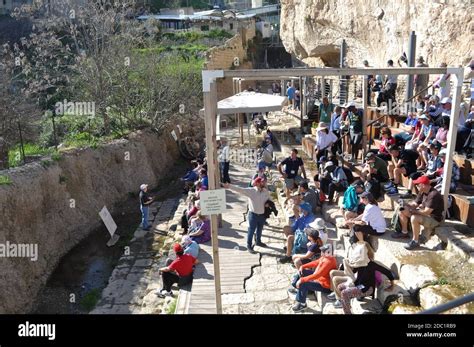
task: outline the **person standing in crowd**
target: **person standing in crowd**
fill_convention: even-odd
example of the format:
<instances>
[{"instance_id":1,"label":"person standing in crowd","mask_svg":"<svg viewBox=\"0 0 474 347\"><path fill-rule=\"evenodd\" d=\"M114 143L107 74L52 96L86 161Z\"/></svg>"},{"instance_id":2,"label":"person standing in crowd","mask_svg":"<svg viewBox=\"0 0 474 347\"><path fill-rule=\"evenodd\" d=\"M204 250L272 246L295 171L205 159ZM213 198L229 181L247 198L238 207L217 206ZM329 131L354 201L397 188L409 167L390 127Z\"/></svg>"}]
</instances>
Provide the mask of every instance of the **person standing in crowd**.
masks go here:
<instances>
[{"instance_id":1,"label":"person standing in crowd","mask_svg":"<svg viewBox=\"0 0 474 347\"><path fill-rule=\"evenodd\" d=\"M173 261L168 259L165 267L159 269L162 278L163 288L156 292L159 297L163 298L167 296L173 296L171 289L173 284L178 283L179 286L183 286L192 282L193 276L193 266L195 263L196 259L189 254L184 254L184 248L179 244L175 244L173 248L177 258Z\"/></svg>"},{"instance_id":2,"label":"person standing in crowd","mask_svg":"<svg viewBox=\"0 0 474 347\"><path fill-rule=\"evenodd\" d=\"M336 259L332 254L332 248L330 244L326 244L320 248L321 252L321 257L313 261L301 266L298 272L294 277L292 283L292 287L290 287L288 291L293 294L296 292L296 303L292 308L294 312L299 312L307 308L306 300L308 291L319 291L326 294L330 293L330 272L338 267Z\"/></svg>"},{"instance_id":3,"label":"person standing in crowd","mask_svg":"<svg viewBox=\"0 0 474 347\"><path fill-rule=\"evenodd\" d=\"M368 75L367 78L368 82L367 89L367 105L370 106L371 106L372 93L371 88L372 83L373 85L374 75ZM370 63L366 60L363 61L364 68L370 68L369 64Z\"/></svg>"},{"instance_id":4,"label":"person standing in crowd","mask_svg":"<svg viewBox=\"0 0 474 347\"><path fill-rule=\"evenodd\" d=\"M340 155L342 155L343 151L342 150L341 129L342 114L340 106L336 106L331 116L331 120L330 124L329 131L333 132L336 136L338 140L337 140L335 145L336 149L336 152Z\"/></svg>"},{"instance_id":5,"label":"person standing in crowd","mask_svg":"<svg viewBox=\"0 0 474 347\"><path fill-rule=\"evenodd\" d=\"M266 201L270 200L270 195L265 186L265 181L258 176L253 183L253 187L249 188L243 188L228 184L229 183L224 184L224 188L228 189L248 197L248 201L249 211L247 217L248 222L247 249L252 254L257 253L254 251L253 238L256 233L256 245L260 247L267 247L261 240L262 233L265 222L265 207L268 205Z\"/></svg>"},{"instance_id":6,"label":"person standing in crowd","mask_svg":"<svg viewBox=\"0 0 474 347\"><path fill-rule=\"evenodd\" d=\"M417 94L423 97L428 94L427 93L429 77L429 74L416 74L414 77L414 94L417 95ZM416 67L428 67L428 65L424 62L424 58L420 55L417 59L417 62Z\"/></svg>"},{"instance_id":7,"label":"person standing in crowd","mask_svg":"<svg viewBox=\"0 0 474 347\"><path fill-rule=\"evenodd\" d=\"M386 77L385 82L384 89L386 97L386 102L390 102L391 99L392 106L396 101L396 91L398 83L397 81L398 77L398 75L394 74L388 74ZM389 68L393 68L393 59L392 61L391 59L387 61L387 65ZM389 106L389 112L390 110L390 104Z\"/></svg>"},{"instance_id":8,"label":"person standing in crowd","mask_svg":"<svg viewBox=\"0 0 474 347\"><path fill-rule=\"evenodd\" d=\"M434 80L433 86L438 89L437 95L440 101L441 100L450 96L451 91L450 80L450 75L449 73L445 73L438 76L435 81ZM447 64L443 62L440 65L441 68L446 68Z\"/></svg>"},{"instance_id":9,"label":"person standing in crowd","mask_svg":"<svg viewBox=\"0 0 474 347\"><path fill-rule=\"evenodd\" d=\"M290 197L291 190L296 189L295 184L299 184L302 180L301 176L299 174L299 170L301 167L301 172L305 180L307 180L306 172L304 166L303 160L298 156L298 149L292 149L290 157L288 157L278 164L278 170L284 179L285 179L286 197L288 200ZM282 167L285 166L285 170L283 173Z\"/></svg>"},{"instance_id":10,"label":"person standing in crowd","mask_svg":"<svg viewBox=\"0 0 474 347\"><path fill-rule=\"evenodd\" d=\"M295 93L295 89L293 85L289 82L288 81L287 88L287 95L289 103L289 108L294 108L295 106L294 101Z\"/></svg>"},{"instance_id":11,"label":"person standing in crowd","mask_svg":"<svg viewBox=\"0 0 474 347\"><path fill-rule=\"evenodd\" d=\"M297 87L295 91L294 100L295 101L295 105L294 109L296 110L300 110L300 106L301 96L299 87Z\"/></svg>"},{"instance_id":12,"label":"person standing in crowd","mask_svg":"<svg viewBox=\"0 0 474 347\"><path fill-rule=\"evenodd\" d=\"M141 220L142 229L147 231L151 229L151 227L148 223L149 213L149 207L154 200L154 198L148 195L148 185L143 183L140 187L139 200L140 198L140 208L142 215L142 222Z\"/></svg>"},{"instance_id":13,"label":"person standing in crowd","mask_svg":"<svg viewBox=\"0 0 474 347\"><path fill-rule=\"evenodd\" d=\"M221 180L222 183L231 183L230 176L229 177L230 159L229 146L226 138L221 138L220 141L221 145L220 149L219 158L218 156L220 170Z\"/></svg>"},{"instance_id":14,"label":"person standing in crowd","mask_svg":"<svg viewBox=\"0 0 474 347\"><path fill-rule=\"evenodd\" d=\"M412 250L419 247L420 243L424 243L426 239L425 235L420 235L420 228L423 224L424 229L432 232L443 221L444 207L444 201L441 193L431 186L430 179L426 176L422 176L413 182L418 188L419 192L415 200L408 203L407 206L402 208L399 215L401 226L401 232L396 232L391 235L394 238L408 238L408 221L410 221L412 226L413 236L412 240L404 247L408 250Z\"/></svg>"},{"instance_id":15,"label":"person standing in crowd","mask_svg":"<svg viewBox=\"0 0 474 347\"><path fill-rule=\"evenodd\" d=\"M360 144L362 140L363 131L362 127L363 125L362 123L363 111L356 108L355 102L351 100L346 106L347 113L346 118L346 122L349 127L349 133L350 139L351 157L350 161L355 164L358 156Z\"/></svg>"},{"instance_id":16,"label":"person standing in crowd","mask_svg":"<svg viewBox=\"0 0 474 347\"><path fill-rule=\"evenodd\" d=\"M333 113L334 109L334 104L330 103L328 97L323 97L322 102L319 106L319 123L323 122L324 123L329 124L331 120L331 114Z\"/></svg>"}]
</instances>

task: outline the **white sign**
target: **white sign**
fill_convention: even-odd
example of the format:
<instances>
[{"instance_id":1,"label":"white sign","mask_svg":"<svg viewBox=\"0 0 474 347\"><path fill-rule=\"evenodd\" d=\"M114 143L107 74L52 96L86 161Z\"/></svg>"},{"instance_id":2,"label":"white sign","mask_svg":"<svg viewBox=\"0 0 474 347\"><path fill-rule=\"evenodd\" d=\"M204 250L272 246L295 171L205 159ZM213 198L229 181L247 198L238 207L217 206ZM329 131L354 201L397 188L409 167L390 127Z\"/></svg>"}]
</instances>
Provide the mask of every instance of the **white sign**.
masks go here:
<instances>
[{"instance_id":1,"label":"white sign","mask_svg":"<svg viewBox=\"0 0 474 347\"><path fill-rule=\"evenodd\" d=\"M210 215L219 214L225 212L226 208L226 194L225 189L219 189L217 190L202 191L198 194L200 194L200 199L201 213L204 215Z\"/></svg>"},{"instance_id":2,"label":"white sign","mask_svg":"<svg viewBox=\"0 0 474 347\"><path fill-rule=\"evenodd\" d=\"M173 130L172 129L171 134L175 141L179 140L178 139L176 132Z\"/></svg>"},{"instance_id":3,"label":"white sign","mask_svg":"<svg viewBox=\"0 0 474 347\"><path fill-rule=\"evenodd\" d=\"M117 226L112 217L105 205L102 210L99 213L99 214L101 218L108 230L112 237L117 229Z\"/></svg>"}]
</instances>

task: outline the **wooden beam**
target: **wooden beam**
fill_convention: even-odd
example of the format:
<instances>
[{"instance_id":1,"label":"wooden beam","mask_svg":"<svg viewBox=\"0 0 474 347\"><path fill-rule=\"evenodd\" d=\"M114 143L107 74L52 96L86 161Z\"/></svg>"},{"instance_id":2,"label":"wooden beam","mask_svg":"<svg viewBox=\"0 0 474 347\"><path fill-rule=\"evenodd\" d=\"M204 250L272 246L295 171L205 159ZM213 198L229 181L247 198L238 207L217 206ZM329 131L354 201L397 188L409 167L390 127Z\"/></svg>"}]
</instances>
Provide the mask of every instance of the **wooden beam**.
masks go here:
<instances>
[{"instance_id":1,"label":"wooden beam","mask_svg":"<svg viewBox=\"0 0 474 347\"><path fill-rule=\"evenodd\" d=\"M224 77L238 77L250 80L250 79L257 80L263 77L280 77L283 79L285 75L289 79L302 76L336 76L359 75L396 74L401 75L406 74L410 75L419 74L444 74L449 68L413 67L414 68L405 67L403 68L322 68L304 68L282 69L243 70L223 70Z\"/></svg>"},{"instance_id":2,"label":"wooden beam","mask_svg":"<svg viewBox=\"0 0 474 347\"><path fill-rule=\"evenodd\" d=\"M209 190L214 190L217 186L216 174L217 162L217 156L216 135L215 131L216 127L217 109L217 93L215 81L211 81L209 91L204 91L205 121L205 128L207 155L208 169ZM216 304L217 314L222 314L221 282L218 240L218 220L217 215L210 215L211 225L211 231L214 274L215 286Z\"/></svg>"},{"instance_id":3,"label":"wooden beam","mask_svg":"<svg viewBox=\"0 0 474 347\"><path fill-rule=\"evenodd\" d=\"M450 68L449 72L454 78L454 90L452 102L453 107L451 111L450 120L450 125L448 135L448 140L446 158L444 166L444 178L442 182L442 188L441 192L444 199L445 210L447 210L448 204L449 189L450 187L452 176L452 170L454 150L456 145L457 132L458 128L458 123L460 108L460 104L462 100L463 68Z\"/></svg>"}]
</instances>

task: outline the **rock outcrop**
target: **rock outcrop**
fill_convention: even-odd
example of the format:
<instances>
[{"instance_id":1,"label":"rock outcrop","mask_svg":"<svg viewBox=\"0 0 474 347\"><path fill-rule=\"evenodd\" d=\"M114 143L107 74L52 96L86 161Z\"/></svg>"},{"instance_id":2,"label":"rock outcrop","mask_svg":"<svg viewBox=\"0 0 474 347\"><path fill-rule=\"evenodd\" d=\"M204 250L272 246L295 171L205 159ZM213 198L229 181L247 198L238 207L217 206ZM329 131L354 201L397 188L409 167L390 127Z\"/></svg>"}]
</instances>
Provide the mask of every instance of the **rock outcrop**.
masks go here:
<instances>
[{"instance_id":1,"label":"rock outcrop","mask_svg":"<svg viewBox=\"0 0 474 347\"><path fill-rule=\"evenodd\" d=\"M388 59L398 60L402 53L408 51L408 40L411 30L417 33L417 46L416 55L422 55L430 66L437 66L442 62L455 66L468 63L474 55L474 3L463 0L437 1L411 0L390 1L386 0L355 0L351 1L339 0L281 0L281 37L286 49L311 66L339 66L339 48L343 38L348 44L347 60L348 66L362 66L362 60L367 59L371 66L385 67Z\"/></svg>"},{"instance_id":2,"label":"rock outcrop","mask_svg":"<svg viewBox=\"0 0 474 347\"><path fill-rule=\"evenodd\" d=\"M0 185L0 243L37 244L38 250L37 262L26 258L0 257L0 313L28 313L32 308L36 296L62 257L90 233L102 223L98 213L105 204L113 214L113 204L128 198L130 193L138 193L140 184L146 182L152 187L156 185L160 179L168 175L179 155L176 143L168 132L160 137L150 132L141 132L129 135L129 139L118 140L95 149L90 148L73 150L63 154L59 160L47 159L0 173L10 176L11 184Z\"/></svg>"}]
</instances>

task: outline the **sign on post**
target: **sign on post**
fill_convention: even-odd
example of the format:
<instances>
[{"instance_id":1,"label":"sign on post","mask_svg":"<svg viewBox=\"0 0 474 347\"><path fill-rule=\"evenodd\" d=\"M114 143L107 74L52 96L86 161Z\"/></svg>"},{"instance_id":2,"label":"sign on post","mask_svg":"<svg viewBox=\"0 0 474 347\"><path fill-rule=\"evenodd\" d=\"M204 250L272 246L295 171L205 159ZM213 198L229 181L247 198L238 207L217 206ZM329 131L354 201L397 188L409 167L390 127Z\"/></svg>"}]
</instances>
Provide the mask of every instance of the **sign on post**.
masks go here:
<instances>
[{"instance_id":1,"label":"sign on post","mask_svg":"<svg viewBox=\"0 0 474 347\"><path fill-rule=\"evenodd\" d=\"M220 214L225 212L226 208L226 194L225 189L216 189L218 190L200 191L200 199L201 213L204 215L215 215Z\"/></svg>"},{"instance_id":2,"label":"sign on post","mask_svg":"<svg viewBox=\"0 0 474 347\"><path fill-rule=\"evenodd\" d=\"M111 236L111 239L108 241L107 246L113 246L118 240L120 236L119 235L115 235L115 231L117 230L117 226L112 217L106 206L104 206L100 212L99 213L99 214L107 229Z\"/></svg>"}]
</instances>

